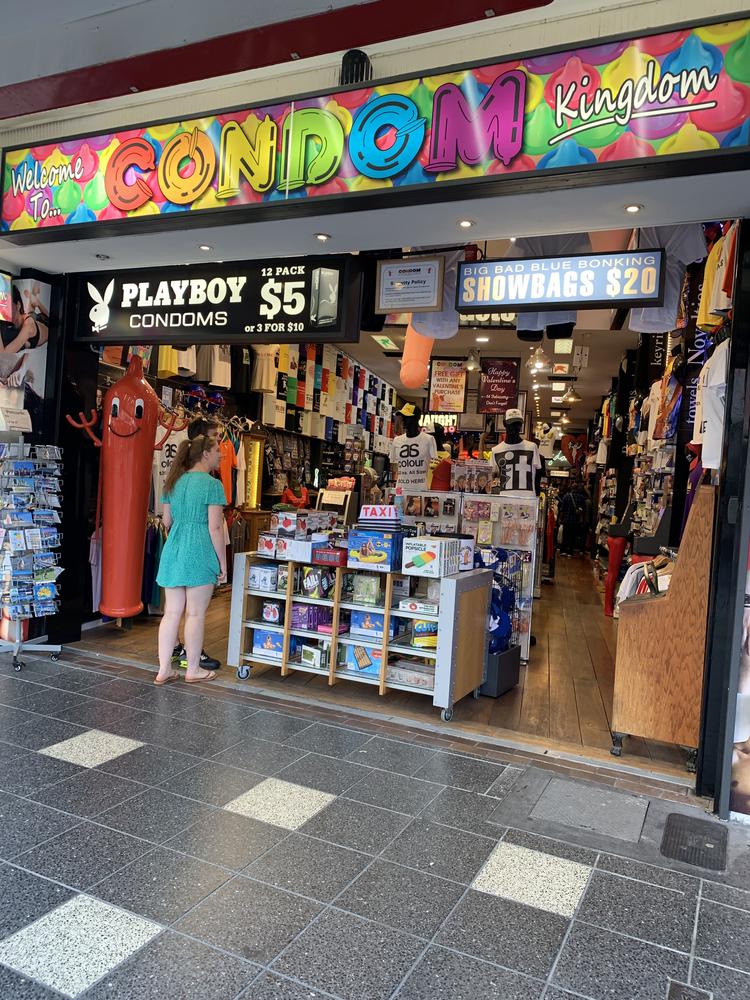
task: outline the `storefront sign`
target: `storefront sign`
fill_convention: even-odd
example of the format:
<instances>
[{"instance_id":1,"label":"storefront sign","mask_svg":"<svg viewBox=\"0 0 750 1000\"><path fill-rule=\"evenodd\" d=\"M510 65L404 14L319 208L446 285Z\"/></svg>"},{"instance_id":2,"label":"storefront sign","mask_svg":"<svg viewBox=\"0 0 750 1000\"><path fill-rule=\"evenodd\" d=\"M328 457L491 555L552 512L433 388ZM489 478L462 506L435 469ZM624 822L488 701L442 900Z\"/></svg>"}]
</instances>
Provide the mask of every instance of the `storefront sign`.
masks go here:
<instances>
[{"instance_id":1,"label":"storefront sign","mask_svg":"<svg viewBox=\"0 0 750 1000\"><path fill-rule=\"evenodd\" d=\"M747 149L750 100L745 55L750 29L747 19L561 51L387 82L172 123L159 123L7 151L3 176L2 229L21 234L52 226L73 226L169 214L172 219L187 211L213 211L314 196L354 197L377 190L463 180L497 180L501 174L574 169L668 156Z\"/></svg>"},{"instance_id":2,"label":"storefront sign","mask_svg":"<svg viewBox=\"0 0 750 1000\"><path fill-rule=\"evenodd\" d=\"M487 359L483 358L480 363L481 368L478 412L484 414L504 414L508 408L516 407L518 401L519 359L515 358Z\"/></svg>"},{"instance_id":3,"label":"storefront sign","mask_svg":"<svg viewBox=\"0 0 750 1000\"><path fill-rule=\"evenodd\" d=\"M378 314L386 314L394 312L423 312L439 310L442 306L445 259L444 254L433 257L410 258L386 261L378 261L377 270L376 299L374 312Z\"/></svg>"},{"instance_id":4,"label":"storefront sign","mask_svg":"<svg viewBox=\"0 0 750 1000\"><path fill-rule=\"evenodd\" d=\"M96 343L141 343L294 343L359 341L361 278L352 257L321 257L317 258L290 258L189 267L125 271L72 276L69 297L75 311L73 327L77 341Z\"/></svg>"},{"instance_id":5,"label":"storefront sign","mask_svg":"<svg viewBox=\"0 0 750 1000\"><path fill-rule=\"evenodd\" d=\"M662 303L665 277L663 249L557 257L487 260L479 262L459 262L456 298L456 308L461 312L485 312L490 308L509 308L519 311L553 310L558 309L657 305Z\"/></svg>"},{"instance_id":6,"label":"storefront sign","mask_svg":"<svg viewBox=\"0 0 750 1000\"><path fill-rule=\"evenodd\" d=\"M7 322L12 322L13 317L12 310L12 299L11 295L12 279L10 275L0 271L0 321Z\"/></svg>"},{"instance_id":7,"label":"storefront sign","mask_svg":"<svg viewBox=\"0 0 750 1000\"><path fill-rule=\"evenodd\" d=\"M438 359L432 358L430 364L430 375L428 405L428 412L433 413L450 413L455 414L464 412L466 400L467 373L463 359Z\"/></svg>"},{"instance_id":8,"label":"storefront sign","mask_svg":"<svg viewBox=\"0 0 750 1000\"><path fill-rule=\"evenodd\" d=\"M514 328L516 321L516 316L515 312L504 312L502 313L493 313L459 314L459 327L469 327L474 328L478 327L504 329Z\"/></svg>"}]
</instances>

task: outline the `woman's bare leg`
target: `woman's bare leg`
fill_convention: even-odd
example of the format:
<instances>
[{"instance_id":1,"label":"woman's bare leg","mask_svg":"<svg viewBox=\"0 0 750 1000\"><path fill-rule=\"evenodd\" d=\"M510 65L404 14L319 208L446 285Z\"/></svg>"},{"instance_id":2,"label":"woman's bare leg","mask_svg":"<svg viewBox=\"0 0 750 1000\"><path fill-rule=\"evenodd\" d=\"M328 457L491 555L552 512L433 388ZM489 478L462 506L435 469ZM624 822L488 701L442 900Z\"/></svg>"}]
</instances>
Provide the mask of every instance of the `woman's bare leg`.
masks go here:
<instances>
[{"instance_id":1,"label":"woman's bare leg","mask_svg":"<svg viewBox=\"0 0 750 1000\"><path fill-rule=\"evenodd\" d=\"M207 609L214 591L214 584L187 588L186 593L186 607L184 633L187 662L186 677L192 680L210 676L213 672L200 669L200 657L202 649L204 636L205 617Z\"/></svg>"},{"instance_id":2,"label":"woman's bare leg","mask_svg":"<svg viewBox=\"0 0 750 1000\"><path fill-rule=\"evenodd\" d=\"M164 588L165 600L165 610L160 624L158 637L159 669L158 676L159 680L165 680L172 675L172 655L186 602L186 588Z\"/></svg>"}]
</instances>

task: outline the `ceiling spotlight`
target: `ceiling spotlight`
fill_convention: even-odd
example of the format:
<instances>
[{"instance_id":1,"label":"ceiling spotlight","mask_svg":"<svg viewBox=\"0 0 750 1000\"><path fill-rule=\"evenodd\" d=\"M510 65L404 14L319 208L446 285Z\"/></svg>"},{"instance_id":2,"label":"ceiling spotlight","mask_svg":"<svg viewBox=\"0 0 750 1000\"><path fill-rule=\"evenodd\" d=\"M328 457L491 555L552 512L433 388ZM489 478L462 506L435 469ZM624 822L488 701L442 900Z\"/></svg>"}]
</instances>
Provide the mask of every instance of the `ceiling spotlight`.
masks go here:
<instances>
[{"instance_id":1,"label":"ceiling spotlight","mask_svg":"<svg viewBox=\"0 0 750 1000\"><path fill-rule=\"evenodd\" d=\"M569 403L577 403L582 401L582 397L576 392L575 388L571 386L565 394L565 400Z\"/></svg>"},{"instance_id":2,"label":"ceiling spotlight","mask_svg":"<svg viewBox=\"0 0 750 1000\"><path fill-rule=\"evenodd\" d=\"M477 371L480 367L477 353L472 348L469 352L465 365L465 369L470 372Z\"/></svg>"},{"instance_id":3,"label":"ceiling spotlight","mask_svg":"<svg viewBox=\"0 0 750 1000\"><path fill-rule=\"evenodd\" d=\"M110 255L105 253L96 253L94 257L98 260L103 261L111 259Z\"/></svg>"},{"instance_id":4,"label":"ceiling spotlight","mask_svg":"<svg viewBox=\"0 0 750 1000\"><path fill-rule=\"evenodd\" d=\"M458 227L465 229L471 228L477 224L474 221L469 219L462 219L458 221Z\"/></svg>"},{"instance_id":5,"label":"ceiling spotlight","mask_svg":"<svg viewBox=\"0 0 750 1000\"><path fill-rule=\"evenodd\" d=\"M330 234L320 232L313 235L315 239L321 242L326 242L331 239Z\"/></svg>"},{"instance_id":6,"label":"ceiling spotlight","mask_svg":"<svg viewBox=\"0 0 750 1000\"><path fill-rule=\"evenodd\" d=\"M214 250L212 246L208 244L200 244L198 247L199 250L208 252L209 251Z\"/></svg>"},{"instance_id":7,"label":"ceiling spotlight","mask_svg":"<svg viewBox=\"0 0 750 1000\"><path fill-rule=\"evenodd\" d=\"M568 415L563 415L561 419L561 424L566 425L570 422L568 417L566 416Z\"/></svg>"},{"instance_id":8,"label":"ceiling spotlight","mask_svg":"<svg viewBox=\"0 0 750 1000\"><path fill-rule=\"evenodd\" d=\"M541 346L533 351L526 363L527 368L533 373L536 374L550 368L550 364L549 359L543 350Z\"/></svg>"},{"instance_id":9,"label":"ceiling spotlight","mask_svg":"<svg viewBox=\"0 0 750 1000\"><path fill-rule=\"evenodd\" d=\"M514 236L508 238L511 243L515 243L517 238Z\"/></svg>"},{"instance_id":10,"label":"ceiling spotlight","mask_svg":"<svg viewBox=\"0 0 750 1000\"><path fill-rule=\"evenodd\" d=\"M634 203L624 206L624 210L629 214L637 214L645 207L641 204Z\"/></svg>"},{"instance_id":11,"label":"ceiling spotlight","mask_svg":"<svg viewBox=\"0 0 750 1000\"><path fill-rule=\"evenodd\" d=\"M485 336L480 336L476 337L476 342L479 343L485 343L489 342L489 337Z\"/></svg>"}]
</instances>

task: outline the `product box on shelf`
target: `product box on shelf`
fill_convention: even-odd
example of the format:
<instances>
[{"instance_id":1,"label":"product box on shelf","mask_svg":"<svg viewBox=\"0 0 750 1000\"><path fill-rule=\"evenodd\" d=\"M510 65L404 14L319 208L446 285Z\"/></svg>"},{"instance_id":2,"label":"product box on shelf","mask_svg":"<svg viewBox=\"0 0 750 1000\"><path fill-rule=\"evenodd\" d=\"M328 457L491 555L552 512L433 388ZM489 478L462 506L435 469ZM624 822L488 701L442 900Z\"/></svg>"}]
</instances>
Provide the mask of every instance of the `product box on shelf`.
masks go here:
<instances>
[{"instance_id":1,"label":"product box on shelf","mask_svg":"<svg viewBox=\"0 0 750 1000\"><path fill-rule=\"evenodd\" d=\"M348 645L339 645L339 668L343 670L358 674L379 675L382 661L382 650L378 648Z\"/></svg>"},{"instance_id":2,"label":"product box on shelf","mask_svg":"<svg viewBox=\"0 0 750 1000\"><path fill-rule=\"evenodd\" d=\"M248 584L250 589L270 592L277 590L278 570L277 566L266 566L253 564L249 567Z\"/></svg>"},{"instance_id":3,"label":"product box on shelf","mask_svg":"<svg viewBox=\"0 0 750 1000\"><path fill-rule=\"evenodd\" d=\"M273 558L276 556L277 544L277 536L268 532L262 532L258 534L257 550L257 554L267 558Z\"/></svg>"},{"instance_id":4,"label":"product box on shelf","mask_svg":"<svg viewBox=\"0 0 750 1000\"><path fill-rule=\"evenodd\" d=\"M376 606L381 604L381 582L379 578L371 575L358 573L353 575L353 588L351 597L352 603Z\"/></svg>"},{"instance_id":5,"label":"product box on shelf","mask_svg":"<svg viewBox=\"0 0 750 1000\"><path fill-rule=\"evenodd\" d=\"M422 536L405 539L403 544L401 572L408 575L438 578L459 573L460 555L460 540L456 538Z\"/></svg>"},{"instance_id":6,"label":"product box on shelf","mask_svg":"<svg viewBox=\"0 0 750 1000\"><path fill-rule=\"evenodd\" d=\"M409 577L394 574L392 582L392 593L394 599L408 598L411 593L411 580Z\"/></svg>"},{"instance_id":7,"label":"product box on shelf","mask_svg":"<svg viewBox=\"0 0 750 1000\"><path fill-rule=\"evenodd\" d=\"M385 531L353 529L349 531L348 546L348 559L347 564L349 568L374 570L382 572L398 571L400 566L403 537L402 533L398 531Z\"/></svg>"},{"instance_id":8,"label":"product box on shelf","mask_svg":"<svg viewBox=\"0 0 750 1000\"><path fill-rule=\"evenodd\" d=\"M319 625L330 623L332 616L332 609L328 607L305 603L293 602L291 616L291 628L296 629L303 629L309 631L315 631Z\"/></svg>"},{"instance_id":9,"label":"product box on shelf","mask_svg":"<svg viewBox=\"0 0 750 1000\"><path fill-rule=\"evenodd\" d=\"M437 614L439 610L439 602L417 597L399 600L399 610L416 613L429 614Z\"/></svg>"},{"instance_id":10,"label":"product box on shelf","mask_svg":"<svg viewBox=\"0 0 750 1000\"><path fill-rule=\"evenodd\" d=\"M282 633L273 632L262 629L255 629L253 632L253 653L259 655L265 656L277 659L281 659L283 655L283 642L284 638Z\"/></svg>"},{"instance_id":11,"label":"product box on shelf","mask_svg":"<svg viewBox=\"0 0 750 1000\"><path fill-rule=\"evenodd\" d=\"M312 554L312 561L314 565L319 565L333 567L345 567L347 563L347 548L331 547L326 546L314 550Z\"/></svg>"},{"instance_id":12,"label":"product box on shelf","mask_svg":"<svg viewBox=\"0 0 750 1000\"><path fill-rule=\"evenodd\" d=\"M289 567L286 563L278 566L278 576L276 589L280 592L286 592L289 575ZM301 572L300 567L295 566L293 570L293 581L292 592L294 593L299 591L301 580Z\"/></svg>"},{"instance_id":13,"label":"product box on shelf","mask_svg":"<svg viewBox=\"0 0 750 1000\"><path fill-rule=\"evenodd\" d=\"M411 641L411 645L418 648L437 649L438 631L438 624L435 620L413 620L413 627Z\"/></svg>"},{"instance_id":14,"label":"product box on shelf","mask_svg":"<svg viewBox=\"0 0 750 1000\"><path fill-rule=\"evenodd\" d=\"M305 596L311 598L327 599L330 595L335 583L335 573L325 567L309 566L304 566L302 574L302 591Z\"/></svg>"},{"instance_id":15,"label":"product box on shelf","mask_svg":"<svg viewBox=\"0 0 750 1000\"><path fill-rule=\"evenodd\" d=\"M262 620L274 624L279 624L283 618L283 608L281 602L274 600L264 600L261 614Z\"/></svg>"},{"instance_id":16,"label":"product box on shelf","mask_svg":"<svg viewBox=\"0 0 750 1000\"><path fill-rule=\"evenodd\" d=\"M308 644L303 644L301 648L300 661L303 665L319 669L324 669L328 666L329 646L328 642L316 647Z\"/></svg>"},{"instance_id":17,"label":"product box on shelf","mask_svg":"<svg viewBox=\"0 0 750 1000\"><path fill-rule=\"evenodd\" d=\"M292 562L305 563L311 563L313 552L318 548L327 546L328 536L322 533L318 533L307 540L291 539L279 536L277 542L276 554L277 558Z\"/></svg>"},{"instance_id":18,"label":"product box on shelf","mask_svg":"<svg viewBox=\"0 0 750 1000\"><path fill-rule=\"evenodd\" d=\"M309 528L309 512L304 510L290 512L284 511L275 512L271 515L270 528L270 533L284 537L294 539L306 539Z\"/></svg>"},{"instance_id":19,"label":"product box on shelf","mask_svg":"<svg viewBox=\"0 0 750 1000\"><path fill-rule=\"evenodd\" d=\"M384 635L385 618L384 614L367 611L358 611L352 610L349 632L353 635L359 635L382 639ZM389 634L391 638L396 634L397 626L395 619L391 617L389 625Z\"/></svg>"},{"instance_id":20,"label":"product box on shelf","mask_svg":"<svg viewBox=\"0 0 750 1000\"><path fill-rule=\"evenodd\" d=\"M435 682L435 672L433 664L422 664L406 659L400 659L386 667L386 683L392 683L405 684L426 690L433 690Z\"/></svg>"},{"instance_id":21,"label":"product box on shelf","mask_svg":"<svg viewBox=\"0 0 750 1000\"><path fill-rule=\"evenodd\" d=\"M459 538L460 546L460 571L468 571L474 568L475 539L471 536L462 536Z\"/></svg>"},{"instance_id":22,"label":"product box on shelf","mask_svg":"<svg viewBox=\"0 0 750 1000\"><path fill-rule=\"evenodd\" d=\"M439 605L440 599L441 584L439 580L428 580L426 585L427 587L427 600L434 603L435 605Z\"/></svg>"}]
</instances>

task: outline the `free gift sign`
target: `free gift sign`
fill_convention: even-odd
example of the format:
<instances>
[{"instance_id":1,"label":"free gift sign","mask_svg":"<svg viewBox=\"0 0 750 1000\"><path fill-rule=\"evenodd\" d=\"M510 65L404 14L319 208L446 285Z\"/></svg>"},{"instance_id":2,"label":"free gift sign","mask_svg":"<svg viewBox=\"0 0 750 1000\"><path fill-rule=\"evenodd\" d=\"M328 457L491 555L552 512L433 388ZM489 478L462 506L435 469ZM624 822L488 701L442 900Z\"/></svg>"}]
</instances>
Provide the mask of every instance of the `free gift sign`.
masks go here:
<instances>
[{"instance_id":1,"label":"free gift sign","mask_svg":"<svg viewBox=\"0 0 750 1000\"><path fill-rule=\"evenodd\" d=\"M394 188L492 178L504 174L580 168L667 156L747 148L750 140L750 20L738 20L501 62L281 102L276 104L10 150L4 157L0 227L5 232L23 234L54 226L70 227L150 216L220 210L313 197L351 197Z\"/></svg>"}]
</instances>

